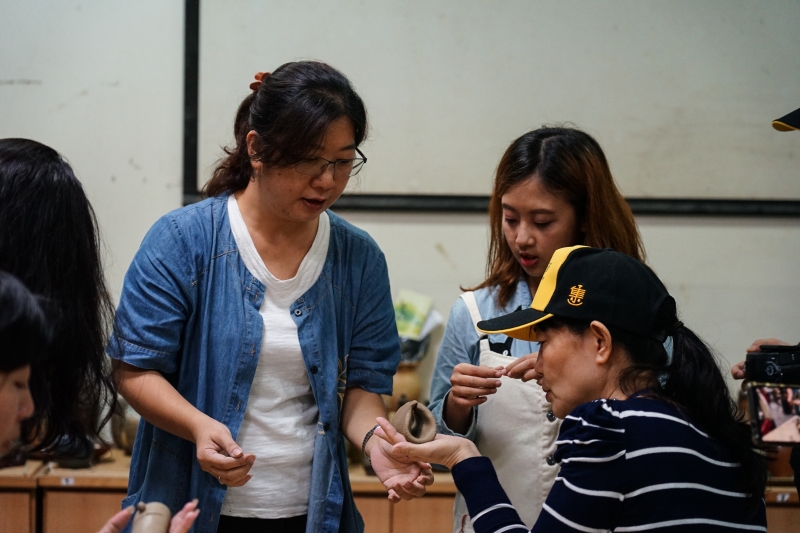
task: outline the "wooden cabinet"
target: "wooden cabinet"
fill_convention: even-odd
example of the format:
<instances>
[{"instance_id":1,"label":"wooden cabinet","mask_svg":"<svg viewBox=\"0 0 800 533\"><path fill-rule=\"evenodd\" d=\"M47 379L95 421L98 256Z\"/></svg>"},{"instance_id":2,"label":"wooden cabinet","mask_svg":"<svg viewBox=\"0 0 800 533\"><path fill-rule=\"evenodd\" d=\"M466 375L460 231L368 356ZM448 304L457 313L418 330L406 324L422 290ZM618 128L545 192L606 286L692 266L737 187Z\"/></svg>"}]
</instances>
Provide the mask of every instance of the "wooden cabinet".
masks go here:
<instances>
[{"instance_id":1,"label":"wooden cabinet","mask_svg":"<svg viewBox=\"0 0 800 533\"><path fill-rule=\"evenodd\" d=\"M0 470L0 531L18 533L77 533L96 532L113 515L120 510L121 501L125 497L130 459L117 451L110 457L89 470L52 469L38 462L30 462L24 466ZM353 466L350 473L351 484L357 505L364 519L367 533L451 533L453 528L452 515L455 487L450 474L436 473L436 480L423 498L393 504L387 500L385 489L376 477L366 475L361 467ZM768 533L798 533L800 521L800 504L796 490L790 485L770 486L765 496L767 504Z\"/></svg>"},{"instance_id":2,"label":"wooden cabinet","mask_svg":"<svg viewBox=\"0 0 800 533\"><path fill-rule=\"evenodd\" d=\"M0 494L0 524L3 524L3 531L15 532L35 533L35 499L31 493L15 491L2 491Z\"/></svg>"},{"instance_id":3,"label":"wooden cabinet","mask_svg":"<svg viewBox=\"0 0 800 533\"><path fill-rule=\"evenodd\" d=\"M387 498L378 496L371 496L355 495L355 503L365 523L365 533L392 533L392 514L394 505Z\"/></svg>"},{"instance_id":4,"label":"wooden cabinet","mask_svg":"<svg viewBox=\"0 0 800 533\"><path fill-rule=\"evenodd\" d=\"M800 529L800 500L794 486L790 485L783 486L769 486L764 497L767 504L767 529L768 533L797 533Z\"/></svg>"},{"instance_id":5,"label":"wooden cabinet","mask_svg":"<svg viewBox=\"0 0 800 533\"><path fill-rule=\"evenodd\" d=\"M0 523L3 531L27 533L36 533L37 529L36 516L37 481L36 472L41 466L40 462L29 461L25 466L7 468L0 470Z\"/></svg>"},{"instance_id":6,"label":"wooden cabinet","mask_svg":"<svg viewBox=\"0 0 800 533\"><path fill-rule=\"evenodd\" d=\"M17 533L82 533L98 531L108 519L121 509L120 504L126 493L130 458L115 450L103 461L91 468L75 470L54 468L37 461L29 461L26 465L0 470L0 530ZM37 507L39 512L41 523L37 523Z\"/></svg>"},{"instance_id":7,"label":"wooden cabinet","mask_svg":"<svg viewBox=\"0 0 800 533\"><path fill-rule=\"evenodd\" d=\"M38 477L37 483L41 494L42 522L42 533L82 533L98 531L109 518L121 510L121 503L126 494L131 459L118 450L114 450L109 458L88 469L73 470L56 468L43 470Z\"/></svg>"},{"instance_id":8,"label":"wooden cabinet","mask_svg":"<svg viewBox=\"0 0 800 533\"><path fill-rule=\"evenodd\" d=\"M121 502L125 496L125 492L113 491L53 490L47 490L43 492L42 502L43 514L42 512L43 533L77 533L96 532L105 524L107 520L121 510Z\"/></svg>"},{"instance_id":9,"label":"wooden cabinet","mask_svg":"<svg viewBox=\"0 0 800 533\"><path fill-rule=\"evenodd\" d=\"M425 497L409 501L404 501L394 504L388 501L385 489L376 477L366 475L361 467L351 466L350 477L356 503L365 523L365 533L451 533L453 528L453 510L455 487L450 474L435 473L435 483L429 487Z\"/></svg>"},{"instance_id":10,"label":"wooden cabinet","mask_svg":"<svg viewBox=\"0 0 800 533\"><path fill-rule=\"evenodd\" d=\"M411 532L450 533L453 529L453 514L454 496L430 494L418 499L396 503L392 519L392 533Z\"/></svg>"}]
</instances>

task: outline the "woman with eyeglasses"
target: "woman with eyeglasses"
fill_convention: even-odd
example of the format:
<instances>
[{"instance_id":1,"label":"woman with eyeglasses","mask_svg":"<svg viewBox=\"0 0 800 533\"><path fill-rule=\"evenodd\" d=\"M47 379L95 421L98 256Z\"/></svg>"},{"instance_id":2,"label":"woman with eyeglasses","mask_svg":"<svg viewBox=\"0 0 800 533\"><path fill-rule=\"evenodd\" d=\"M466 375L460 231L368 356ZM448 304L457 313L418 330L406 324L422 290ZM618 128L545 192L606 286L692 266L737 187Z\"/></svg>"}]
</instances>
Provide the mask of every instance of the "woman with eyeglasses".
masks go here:
<instances>
[{"instance_id":1,"label":"woman with eyeglasses","mask_svg":"<svg viewBox=\"0 0 800 533\"><path fill-rule=\"evenodd\" d=\"M343 436L367 455L393 501L421 496L432 479L428 465L393 457L390 446L373 436L375 417L385 413L380 394L389 394L400 354L385 257L369 236L327 210L367 161L358 148L368 132L365 106L344 75L324 63L307 61L285 64L270 74L259 73L237 113L234 127L235 141L203 190L210 198L162 217L148 233L127 274L108 351L115 360L120 392L143 417L134 449L126 504L155 500L167 503L174 510L187 499L198 498L203 514L195 526L197 533L218 531L359 532L364 530L349 485Z\"/></svg>"},{"instance_id":2,"label":"woman with eyeglasses","mask_svg":"<svg viewBox=\"0 0 800 533\"><path fill-rule=\"evenodd\" d=\"M462 294L452 308L434 369L430 405L442 434L464 436L475 442L479 450L494 461L498 474L512 502L526 504L519 507L522 518L529 525L534 523L559 467L547 459L553 453L560 424L540 389L527 384L539 344L512 338L502 334L486 335L475 330L477 322L529 306L539 287L546 268L556 248L579 244L613 248L637 259L644 259L644 251L632 212L616 186L604 154L596 140L583 131L565 127L543 127L524 134L509 145L498 166L489 208L490 240L486 280ZM454 511L454 533L467 533L472 530L464 497L457 493ZM518 476L520 460L532 465L537 475ZM534 406L529 409L519 409L520 404Z\"/></svg>"}]
</instances>

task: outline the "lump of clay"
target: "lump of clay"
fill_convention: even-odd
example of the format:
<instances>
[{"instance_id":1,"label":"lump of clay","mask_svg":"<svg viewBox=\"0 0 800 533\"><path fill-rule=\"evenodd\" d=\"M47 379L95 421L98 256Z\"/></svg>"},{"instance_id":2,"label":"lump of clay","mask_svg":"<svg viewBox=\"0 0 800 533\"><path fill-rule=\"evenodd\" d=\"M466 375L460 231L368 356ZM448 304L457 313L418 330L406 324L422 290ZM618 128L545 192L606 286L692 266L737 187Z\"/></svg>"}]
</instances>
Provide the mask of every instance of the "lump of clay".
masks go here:
<instances>
[{"instance_id":1,"label":"lump of clay","mask_svg":"<svg viewBox=\"0 0 800 533\"><path fill-rule=\"evenodd\" d=\"M156 502L144 503L140 501L137 505L137 512L133 520L132 533L167 533L169 529L171 517L171 513L168 507L162 503Z\"/></svg>"},{"instance_id":2,"label":"lump of clay","mask_svg":"<svg viewBox=\"0 0 800 533\"><path fill-rule=\"evenodd\" d=\"M397 431L404 436L407 441L416 444L422 444L433 440L437 433L437 423L433 415L429 409L416 401L410 401L401 406L395 414L391 422Z\"/></svg>"}]
</instances>

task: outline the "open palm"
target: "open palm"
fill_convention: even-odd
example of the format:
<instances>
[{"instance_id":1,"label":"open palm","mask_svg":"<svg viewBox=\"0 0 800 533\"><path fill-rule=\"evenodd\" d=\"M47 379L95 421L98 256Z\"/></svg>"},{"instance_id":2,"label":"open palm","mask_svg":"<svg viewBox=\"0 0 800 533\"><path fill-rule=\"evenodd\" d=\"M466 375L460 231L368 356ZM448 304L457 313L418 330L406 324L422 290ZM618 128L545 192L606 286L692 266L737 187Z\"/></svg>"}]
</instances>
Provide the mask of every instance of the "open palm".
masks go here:
<instances>
[{"instance_id":1,"label":"open palm","mask_svg":"<svg viewBox=\"0 0 800 533\"><path fill-rule=\"evenodd\" d=\"M370 458L375 472L379 479L389 491L389 498L393 501L406 500L425 495L426 487L433 482L433 476L429 464L415 461L406 456L393 453L392 445L383 440L378 440L372 450Z\"/></svg>"}]
</instances>

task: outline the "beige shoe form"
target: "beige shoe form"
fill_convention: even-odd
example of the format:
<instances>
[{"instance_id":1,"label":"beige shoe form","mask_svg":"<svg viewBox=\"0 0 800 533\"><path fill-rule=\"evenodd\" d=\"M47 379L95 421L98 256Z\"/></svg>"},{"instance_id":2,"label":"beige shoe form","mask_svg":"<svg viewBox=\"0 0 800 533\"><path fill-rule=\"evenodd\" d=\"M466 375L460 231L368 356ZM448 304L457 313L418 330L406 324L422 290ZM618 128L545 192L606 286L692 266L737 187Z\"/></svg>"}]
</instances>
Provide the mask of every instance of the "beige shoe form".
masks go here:
<instances>
[{"instance_id":1,"label":"beige shoe form","mask_svg":"<svg viewBox=\"0 0 800 533\"><path fill-rule=\"evenodd\" d=\"M132 533L167 533L169 529L171 518L171 513L168 507L162 503L156 502L146 503L140 502L136 506L137 512L133 520Z\"/></svg>"}]
</instances>

